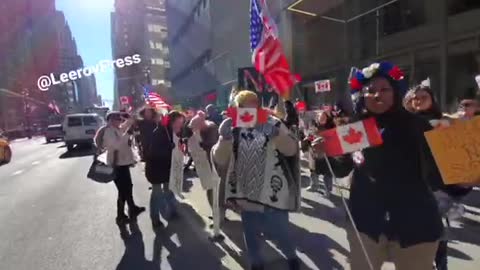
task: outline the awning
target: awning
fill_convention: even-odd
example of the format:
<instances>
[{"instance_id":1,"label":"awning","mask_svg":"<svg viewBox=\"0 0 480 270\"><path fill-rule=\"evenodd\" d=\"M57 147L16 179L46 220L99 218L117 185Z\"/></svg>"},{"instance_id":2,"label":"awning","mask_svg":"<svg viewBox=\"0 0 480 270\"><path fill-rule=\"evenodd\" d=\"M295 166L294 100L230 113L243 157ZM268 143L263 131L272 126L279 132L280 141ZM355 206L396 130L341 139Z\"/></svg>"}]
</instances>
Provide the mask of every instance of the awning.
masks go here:
<instances>
[{"instance_id":1,"label":"awning","mask_svg":"<svg viewBox=\"0 0 480 270\"><path fill-rule=\"evenodd\" d=\"M294 12L314 17L315 16L323 15L330 10L339 6L343 4L344 0L300 0L296 1L293 1L288 8L291 12Z\"/></svg>"}]
</instances>

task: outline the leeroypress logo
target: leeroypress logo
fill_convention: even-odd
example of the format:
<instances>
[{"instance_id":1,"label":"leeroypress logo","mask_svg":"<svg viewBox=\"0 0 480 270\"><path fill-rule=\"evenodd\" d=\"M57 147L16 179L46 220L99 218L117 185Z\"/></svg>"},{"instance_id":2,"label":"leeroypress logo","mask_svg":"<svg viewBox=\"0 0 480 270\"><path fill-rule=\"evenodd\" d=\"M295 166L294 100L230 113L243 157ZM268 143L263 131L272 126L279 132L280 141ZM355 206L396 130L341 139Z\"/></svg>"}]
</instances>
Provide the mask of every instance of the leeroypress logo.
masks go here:
<instances>
[{"instance_id":1,"label":"leeroypress logo","mask_svg":"<svg viewBox=\"0 0 480 270\"><path fill-rule=\"evenodd\" d=\"M48 75L43 75L37 80L37 84L38 88L42 91L47 91L50 86L77 80L83 77L88 77L96 73L100 72L104 72L109 69L117 68L121 68L132 65L141 63L141 58L139 54L134 55L125 57L114 60L103 60L99 62L94 66L86 67L71 71L67 73L61 73L57 78L53 72Z\"/></svg>"}]
</instances>

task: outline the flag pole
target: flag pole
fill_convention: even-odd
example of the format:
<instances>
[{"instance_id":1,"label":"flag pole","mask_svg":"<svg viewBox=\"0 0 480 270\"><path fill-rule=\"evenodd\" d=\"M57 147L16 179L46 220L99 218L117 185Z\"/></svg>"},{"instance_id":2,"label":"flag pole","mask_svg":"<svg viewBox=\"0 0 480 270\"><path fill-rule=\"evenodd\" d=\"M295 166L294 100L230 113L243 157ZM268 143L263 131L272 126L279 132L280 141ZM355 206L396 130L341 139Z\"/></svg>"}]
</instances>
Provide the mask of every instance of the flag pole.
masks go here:
<instances>
[{"instance_id":1,"label":"flag pole","mask_svg":"<svg viewBox=\"0 0 480 270\"><path fill-rule=\"evenodd\" d=\"M368 264L370 270L374 270L373 265L364 243L362 240L360 233L353 218L353 216L350 210L346 201L346 199L343 193L343 190L339 189L343 205L344 205L346 212L355 232L356 236L359 241L361 247ZM336 176L334 172L331 164L326 154L323 154L324 158L326 162L334 183L335 183L335 185L339 186L337 177Z\"/></svg>"}]
</instances>

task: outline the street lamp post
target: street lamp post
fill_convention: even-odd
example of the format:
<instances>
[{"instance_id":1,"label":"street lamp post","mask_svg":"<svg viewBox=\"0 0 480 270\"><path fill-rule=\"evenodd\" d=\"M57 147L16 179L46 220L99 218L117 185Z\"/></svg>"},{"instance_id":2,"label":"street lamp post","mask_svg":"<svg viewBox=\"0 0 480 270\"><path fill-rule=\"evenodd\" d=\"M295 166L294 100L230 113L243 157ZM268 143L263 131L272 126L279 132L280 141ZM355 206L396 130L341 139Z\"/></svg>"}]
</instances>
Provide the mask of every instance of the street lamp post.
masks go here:
<instances>
[{"instance_id":1,"label":"street lamp post","mask_svg":"<svg viewBox=\"0 0 480 270\"><path fill-rule=\"evenodd\" d=\"M30 139L32 136L30 126L30 115L31 111L30 107L28 103L29 91L27 88L25 88L22 93L24 106L25 120L25 129L27 133L27 137Z\"/></svg>"}]
</instances>

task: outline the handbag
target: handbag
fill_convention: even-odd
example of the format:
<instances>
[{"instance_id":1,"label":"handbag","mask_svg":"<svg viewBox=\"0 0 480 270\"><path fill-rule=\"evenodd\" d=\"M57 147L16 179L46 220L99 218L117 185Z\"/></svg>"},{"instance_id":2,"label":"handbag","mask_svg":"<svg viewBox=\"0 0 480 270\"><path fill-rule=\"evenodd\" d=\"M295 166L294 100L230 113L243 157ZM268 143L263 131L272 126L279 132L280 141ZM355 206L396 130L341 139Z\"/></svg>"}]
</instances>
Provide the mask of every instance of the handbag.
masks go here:
<instances>
[{"instance_id":1,"label":"handbag","mask_svg":"<svg viewBox=\"0 0 480 270\"><path fill-rule=\"evenodd\" d=\"M96 182L103 183L108 183L114 180L116 176L115 172L115 168L114 168L116 163L118 152L119 151L115 151L114 154L114 159L113 166L110 166L103 162L99 160L98 159L99 154L95 153L92 164L86 177Z\"/></svg>"}]
</instances>

